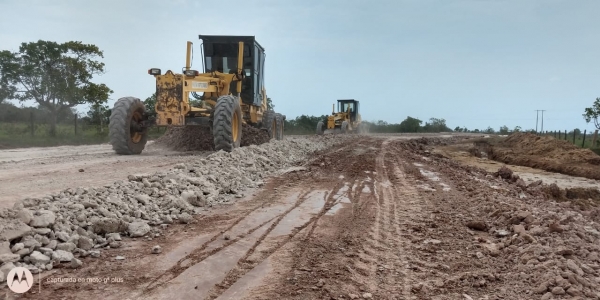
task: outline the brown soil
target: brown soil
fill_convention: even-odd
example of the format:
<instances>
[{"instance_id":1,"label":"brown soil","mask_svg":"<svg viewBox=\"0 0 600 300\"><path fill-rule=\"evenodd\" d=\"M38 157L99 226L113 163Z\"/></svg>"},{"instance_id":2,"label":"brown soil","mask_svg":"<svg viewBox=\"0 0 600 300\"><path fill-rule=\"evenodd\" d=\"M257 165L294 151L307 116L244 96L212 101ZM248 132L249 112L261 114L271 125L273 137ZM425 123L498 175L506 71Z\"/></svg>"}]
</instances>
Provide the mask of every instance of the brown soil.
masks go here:
<instances>
[{"instance_id":1,"label":"brown soil","mask_svg":"<svg viewBox=\"0 0 600 300\"><path fill-rule=\"evenodd\" d=\"M515 133L505 139L497 141L493 141L479 140L476 144L478 148L487 153L488 158L508 164L518 165L531 167L553 172L593 179L600 179L600 157L591 150L580 148L564 140L558 140L549 136L539 136L529 133Z\"/></svg>"},{"instance_id":2,"label":"brown soil","mask_svg":"<svg viewBox=\"0 0 600 300\"><path fill-rule=\"evenodd\" d=\"M172 150L179 151L210 151L214 150L214 145L213 136L208 127L192 126L186 127L173 127L168 129L166 133L155 141L156 145L160 145ZM264 130L259 129L243 123L241 146L258 145L269 141L268 133Z\"/></svg>"},{"instance_id":3,"label":"brown soil","mask_svg":"<svg viewBox=\"0 0 600 300\"><path fill-rule=\"evenodd\" d=\"M78 270L60 269L49 278L74 277L124 278L124 283L56 283L42 279L41 294L25 293L23 299L256 299L599 299L600 285L598 281L600 257L598 210L585 210L568 200L552 201L544 189L559 196L564 191L538 183L526 185L509 169L493 174L474 167L464 166L440 155L432 154L431 147L446 142L434 139L403 141L386 138L356 137L336 147L317 153L299 169L268 180L268 184L254 195L229 207L221 207L208 211L193 224L170 226L162 236L152 241L138 240L135 247L104 250L102 259L84 258L84 268ZM161 255L148 254L154 244L165 245ZM127 256L125 261L114 261L114 255ZM588 192L576 191L584 197L591 196Z\"/></svg>"}]
</instances>

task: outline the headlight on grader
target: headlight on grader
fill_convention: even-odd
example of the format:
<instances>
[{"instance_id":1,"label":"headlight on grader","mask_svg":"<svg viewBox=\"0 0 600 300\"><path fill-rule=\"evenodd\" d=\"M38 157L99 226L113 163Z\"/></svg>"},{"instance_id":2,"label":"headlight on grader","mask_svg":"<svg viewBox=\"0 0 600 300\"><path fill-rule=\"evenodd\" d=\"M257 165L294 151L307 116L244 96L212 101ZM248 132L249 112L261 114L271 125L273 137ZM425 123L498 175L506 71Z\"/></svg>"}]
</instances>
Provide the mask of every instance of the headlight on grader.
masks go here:
<instances>
[{"instance_id":1,"label":"headlight on grader","mask_svg":"<svg viewBox=\"0 0 600 300\"><path fill-rule=\"evenodd\" d=\"M153 75L161 75L161 69L157 68L152 68L148 70L148 74Z\"/></svg>"},{"instance_id":2,"label":"headlight on grader","mask_svg":"<svg viewBox=\"0 0 600 300\"><path fill-rule=\"evenodd\" d=\"M187 70L183 73L187 76L196 76L200 73L196 70Z\"/></svg>"}]
</instances>

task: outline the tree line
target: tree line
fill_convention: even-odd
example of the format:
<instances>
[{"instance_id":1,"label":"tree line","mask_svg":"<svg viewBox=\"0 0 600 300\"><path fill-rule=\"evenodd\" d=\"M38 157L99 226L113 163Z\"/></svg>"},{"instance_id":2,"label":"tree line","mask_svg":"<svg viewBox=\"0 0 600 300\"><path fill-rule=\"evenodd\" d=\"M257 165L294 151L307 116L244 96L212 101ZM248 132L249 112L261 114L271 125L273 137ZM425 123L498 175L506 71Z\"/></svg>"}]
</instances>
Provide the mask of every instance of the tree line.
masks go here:
<instances>
[{"instance_id":1,"label":"tree line","mask_svg":"<svg viewBox=\"0 0 600 300\"><path fill-rule=\"evenodd\" d=\"M448 127L444 118L430 118L427 122L410 116L407 116L404 120L398 123L391 123L381 120L373 122L363 121L369 132L376 133L426 133L449 132L468 132L497 133L494 129L490 127L484 130L475 129L471 130L457 126L454 130ZM315 116L302 115L292 119L285 120L285 131L291 134L308 134L315 133L317 124L320 120L325 122L327 115ZM509 130L507 126L501 126L498 133L505 134L516 131L522 131L518 125L513 131Z\"/></svg>"}]
</instances>

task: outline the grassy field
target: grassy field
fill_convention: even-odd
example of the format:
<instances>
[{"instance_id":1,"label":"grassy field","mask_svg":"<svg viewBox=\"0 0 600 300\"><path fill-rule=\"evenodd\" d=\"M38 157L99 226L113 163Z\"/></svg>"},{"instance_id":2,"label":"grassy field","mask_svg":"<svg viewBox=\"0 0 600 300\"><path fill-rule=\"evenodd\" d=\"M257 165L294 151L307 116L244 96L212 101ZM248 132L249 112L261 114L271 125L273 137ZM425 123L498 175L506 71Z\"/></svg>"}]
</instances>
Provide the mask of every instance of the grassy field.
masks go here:
<instances>
[{"instance_id":1,"label":"grassy field","mask_svg":"<svg viewBox=\"0 0 600 300\"><path fill-rule=\"evenodd\" d=\"M42 147L66 145L78 145L99 144L108 142L108 126L104 126L101 131L99 126L79 125L75 134L75 124L57 124L57 136L52 138L49 134L49 126L42 124L34 124L33 133L30 124L20 123L0 123L0 149L18 148L27 147ZM150 133L150 139L155 139L163 134L165 129L161 129L153 128Z\"/></svg>"}]
</instances>

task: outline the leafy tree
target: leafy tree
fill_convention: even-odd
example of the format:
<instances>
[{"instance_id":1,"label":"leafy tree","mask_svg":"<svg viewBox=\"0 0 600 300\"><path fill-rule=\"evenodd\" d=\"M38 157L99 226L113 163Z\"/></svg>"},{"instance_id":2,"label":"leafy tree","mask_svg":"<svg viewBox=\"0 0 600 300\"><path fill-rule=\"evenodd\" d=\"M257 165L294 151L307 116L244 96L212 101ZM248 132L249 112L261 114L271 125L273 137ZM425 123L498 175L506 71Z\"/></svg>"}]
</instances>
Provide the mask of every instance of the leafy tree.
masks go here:
<instances>
[{"instance_id":1,"label":"leafy tree","mask_svg":"<svg viewBox=\"0 0 600 300\"><path fill-rule=\"evenodd\" d=\"M513 132L521 132L522 130L523 129L519 126L516 126L513 130Z\"/></svg>"},{"instance_id":2,"label":"leafy tree","mask_svg":"<svg viewBox=\"0 0 600 300\"><path fill-rule=\"evenodd\" d=\"M15 87L9 83L9 77L4 74L4 68L0 68L0 103L6 100L13 98L16 91ZM10 65L12 61L12 57L10 51L0 51L0 66L5 65Z\"/></svg>"},{"instance_id":3,"label":"leafy tree","mask_svg":"<svg viewBox=\"0 0 600 300\"><path fill-rule=\"evenodd\" d=\"M585 112L583 116L586 122L589 123L593 120L596 129L600 129L600 121L599 123L598 118L600 115L600 98L596 98L592 106L592 107L585 108Z\"/></svg>"},{"instance_id":4,"label":"leafy tree","mask_svg":"<svg viewBox=\"0 0 600 300\"><path fill-rule=\"evenodd\" d=\"M446 120L442 118L430 118L428 123L427 121L423 127L423 130L427 132L447 132L452 131L446 124Z\"/></svg>"},{"instance_id":5,"label":"leafy tree","mask_svg":"<svg viewBox=\"0 0 600 300\"><path fill-rule=\"evenodd\" d=\"M274 106L275 107L273 103L271 98L267 97L267 109L270 110L274 110ZM316 128L316 123L315 126Z\"/></svg>"},{"instance_id":6,"label":"leafy tree","mask_svg":"<svg viewBox=\"0 0 600 300\"><path fill-rule=\"evenodd\" d=\"M421 126L422 121L416 118L413 118L409 116L407 116L407 118L399 124L399 131L402 132L418 132Z\"/></svg>"},{"instance_id":7,"label":"leafy tree","mask_svg":"<svg viewBox=\"0 0 600 300\"><path fill-rule=\"evenodd\" d=\"M89 120L92 124L98 124L100 132L104 132L104 125L109 123L110 113L111 115L111 109L106 105L98 103L94 103L91 107L89 111L87 112L87 116Z\"/></svg>"},{"instance_id":8,"label":"leafy tree","mask_svg":"<svg viewBox=\"0 0 600 300\"><path fill-rule=\"evenodd\" d=\"M496 133L495 132L495 131L492 127L488 126L488 128L483 132L490 134Z\"/></svg>"},{"instance_id":9,"label":"leafy tree","mask_svg":"<svg viewBox=\"0 0 600 300\"><path fill-rule=\"evenodd\" d=\"M503 135L505 135L509 133L509 128L505 125L503 126L501 126L499 130L499 133Z\"/></svg>"},{"instance_id":10,"label":"leafy tree","mask_svg":"<svg viewBox=\"0 0 600 300\"><path fill-rule=\"evenodd\" d=\"M144 103L146 111L149 115L154 116L156 115L155 109L156 99L156 93L153 93L152 95L144 100Z\"/></svg>"},{"instance_id":11,"label":"leafy tree","mask_svg":"<svg viewBox=\"0 0 600 300\"><path fill-rule=\"evenodd\" d=\"M103 52L95 45L72 41L60 44L55 42L40 40L36 42L22 43L18 52L3 51L0 55L0 73L2 77L1 82L8 87L1 98L13 98L21 101L34 100L51 114L50 127L50 135L55 137L57 118L60 113L68 110L77 105L87 103L105 103L113 91L104 84L96 84L91 82L92 76L104 73L104 64L95 59L103 57Z\"/></svg>"}]
</instances>

